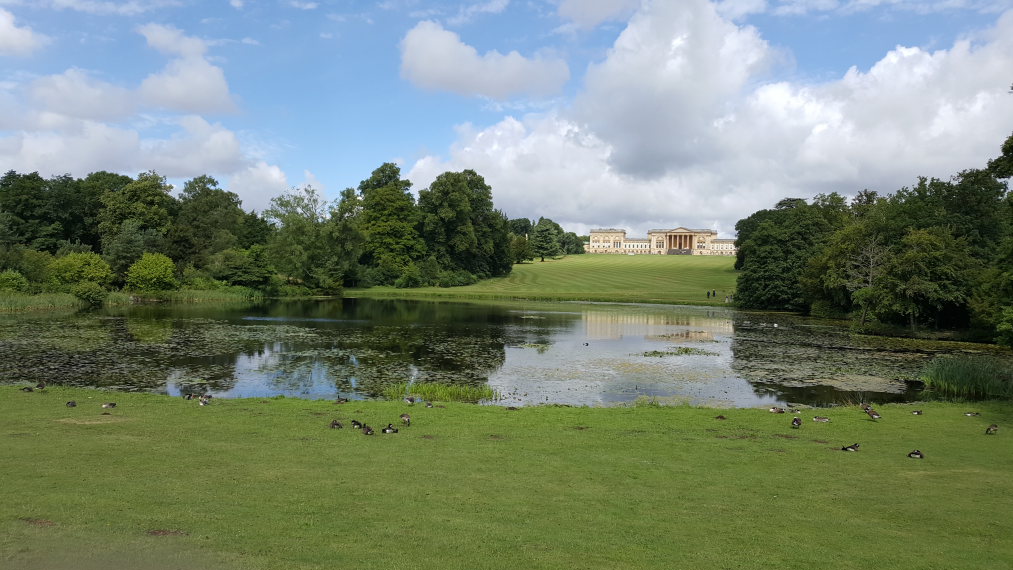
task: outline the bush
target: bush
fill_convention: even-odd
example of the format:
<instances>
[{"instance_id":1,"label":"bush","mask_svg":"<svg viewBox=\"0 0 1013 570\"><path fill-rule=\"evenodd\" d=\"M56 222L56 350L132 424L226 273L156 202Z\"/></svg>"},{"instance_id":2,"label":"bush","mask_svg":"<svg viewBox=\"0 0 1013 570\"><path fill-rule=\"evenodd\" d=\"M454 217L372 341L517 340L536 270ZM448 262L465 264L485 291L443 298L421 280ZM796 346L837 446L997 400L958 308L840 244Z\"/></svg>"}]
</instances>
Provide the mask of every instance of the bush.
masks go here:
<instances>
[{"instance_id":1,"label":"bush","mask_svg":"<svg viewBox=\"0 0 1013 570\"><path fill-rule=\"evenodd\" d=\"M1013 307L1007 307L1002 310L996 329L997 334L995 342L1008 347L1013 347Z\"/></svg>"},{"instance_id":2,"label":"bush","mask_svg":"<svg viewBox=\"0 0 1013 570\"><path fill-rule=\"evenodd\" d=\"M28 281L20 272L9 269L0 273L0 290L3 290L19 292L27 292L29 285Z\"/></svg>"},{"instance_id":3,"label":"bush","mask_svg":"<svg viewBox=\"0 0 1013 570\"><path fill-rule=\"evenodd\" d=\"M180 286L175 276L175 266L171 259L160 253L144 253L140 259L130 266L127 272L127 287L132 290L139 291L156 291L175 290Z\"/></svg>"},{"instance_id":4,"label":"bush","mask_svg":"<svg viewBox=\"0 0 1013 570\"><path fill-rule=\"evenodd\" d=\"M76 297L91 306L102 306L108 295L108 291L101 286L94 282L84 281L71 287L71 293Z\"/></svg>"},{"instance_id":5,"label":"bush","mask_svg":"<svg viewBox=\"0 0 1013 570\"><path fill-rule=\"evenodd\" d=\"M393 283L396 288L416 288L424 286L425 284L422 278L422 273L419 267L413 263L408 263L400 277Z\"/></svg>"},{"instance_id":6,"label":"bush","mask_svg":"<svg viewBox=\"0 0 1013 570\"><path fill-rule=\"evenodd\" d=\"M464 270L456 270L454 271L444 271L439 273L437 284L441 287L451 287L471 285L478 282L477 277L469 272Z\"/></svg>"},{"instance_id":7,"label":"bush","mask_svg":"<svg viewBox=\"0 0 1013 570\"><path fill-rule=\"evenodd\" d=\"M85 282L90 282L102 285L108 284L112 278L112 271L108 263L100 255L93 253L73 253L54 259L49 266L49 271L53 282L59 285L70 286Z\"/></svg>"}]
</instances>

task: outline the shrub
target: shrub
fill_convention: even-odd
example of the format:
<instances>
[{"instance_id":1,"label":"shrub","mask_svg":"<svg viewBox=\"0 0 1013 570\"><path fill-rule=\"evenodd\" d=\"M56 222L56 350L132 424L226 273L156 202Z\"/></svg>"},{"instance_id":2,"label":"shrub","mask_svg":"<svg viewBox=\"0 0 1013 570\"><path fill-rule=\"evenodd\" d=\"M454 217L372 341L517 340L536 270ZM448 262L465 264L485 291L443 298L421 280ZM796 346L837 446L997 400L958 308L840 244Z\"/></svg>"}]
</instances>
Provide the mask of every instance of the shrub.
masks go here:
<instances>
[{"instance_id":1,"label":"shrub","mask_svg":"<svg viewBox=\"0 0 1013 570\"><path fill-rule=\"evenodd\" d=\"M996 327L997 336L995 340L998 344L1013 348L1013 307L1005 307L1002 311L999 321Z\"/></svg>"},{"instance_id":2,"label":"shrub","mask_svg":"<svg viewBox=\"0 0 1013 570\"><path fill-rule=\"evenodd\" d=\"M478 282L477 277L466 270L440 271L437 283L439 287L453 287L470 285Z\"/></svg>"},{"instance_id":3,"label":"shrub","mask_svg":"<svg viewBox=\"0 0 1013 570\"><path fill-rule=\"evenodd\" d=\"M929 362L923 370L922 378L928 388L944 396L988 399L992 398L1005 399L1013 398L1013 366L1008 362L996 358L980 357L950 356L948 357L938 357Z\"/></svg>"},{"instance_id":4,"label":"shrub","mask_svg":"<svg viewBox=\"0 0 1013 570\"><path fill-rule=\"evenodd\" d=\"M102 306L108 295L108 291L98 284L90 281L84 281L72 286L71 292L74 296L91 306Z\"/></svg>"},{"instance_id":5,"label":"shrub","mask_svg":"<svg viewBox=\"0 0 1013 570\"><path fill-rule=\"evenodd\" d=\"M3 290L19 292L27 292L29 285L28 280L19 272L14 270L8 269L0 273L0 290Z\"/></svg>"},{"instance_id":6,"label":"shrub","mask_svg":"<svg viewBox=\"0 0 1013 570\"><path fill-rule=\"evenodd\" d=\"M127 272L127 287L132 290L139 291L156 291L175 290L180 286L175 276L175 266L171 259L160 253L144 253L141 258L131 265Z\"/></svg>"},{"instance_id":7,"label":"shrub","mask_svg":"<svg viewBox=\"0 0 1013 570\"><path fill-rule=\"evenodd\" d=\"M422 278L422 273L419 267L413 263L409 263L405 268L400 277L393 283L396 288L417 288L425 285Z\"/></svg>"},{"instance_id":8,"label":"shrub","mask_svg":"<svg viewBox=\"0 0 1013 570\"><path fill-rule=\"evenodd\" d=\"M109 265L102 257L94 253L87 252L83 253L73 253L55 259L48 265L52 281L59 285L70 286L85 282L90 282L102 285L108 284L112 278L112 271Z\"/></svg>"}]
</instances>

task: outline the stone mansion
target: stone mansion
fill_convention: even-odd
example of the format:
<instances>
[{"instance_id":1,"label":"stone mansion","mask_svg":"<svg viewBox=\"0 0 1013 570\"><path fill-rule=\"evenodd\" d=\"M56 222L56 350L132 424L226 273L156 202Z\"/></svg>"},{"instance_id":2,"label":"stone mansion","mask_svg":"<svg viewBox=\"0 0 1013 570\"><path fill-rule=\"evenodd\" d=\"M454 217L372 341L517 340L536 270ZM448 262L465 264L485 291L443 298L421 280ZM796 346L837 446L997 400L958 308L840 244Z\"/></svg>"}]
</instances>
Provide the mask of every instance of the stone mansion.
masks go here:
<instances>
[{"instance_id":1,"label":"stone mansion","mask_svg":"<svg viewBox=\"0 0 1013 570\"><path fill-rule=\"evenodd\" d=\"M717 231L706 229L691 229L679 227L674 229L662 229L648 230L648 238L627 238L625 230L612 228L590 230L589 242L585 244L585 252L590 253L680 255L736 255L735 239L717 239Z\"/></svg>"}]
</instances>

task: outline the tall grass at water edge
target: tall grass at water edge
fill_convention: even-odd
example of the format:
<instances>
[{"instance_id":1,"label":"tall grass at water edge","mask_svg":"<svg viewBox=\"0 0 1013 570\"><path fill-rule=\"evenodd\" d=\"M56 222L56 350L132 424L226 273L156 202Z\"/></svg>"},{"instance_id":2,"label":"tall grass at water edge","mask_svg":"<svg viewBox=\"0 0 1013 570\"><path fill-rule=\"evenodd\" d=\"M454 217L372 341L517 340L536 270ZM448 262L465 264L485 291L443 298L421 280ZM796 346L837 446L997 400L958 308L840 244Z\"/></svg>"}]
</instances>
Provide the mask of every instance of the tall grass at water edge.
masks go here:
<instances>
[{"instance_id":1,"label":"tall grass at water edge","mask_svg":"<svg viewBox=\"0 0 1013 570\"><path fill-rule=\"evenodd\" d=\"M492 401L500 399L500 395L494 390L488 386L455 385L442 383L414 383L410 385L406 383L398 383L389 386L383 390L382 396L390 400L399 400L409 395L423 400L432 401L476 403L483 401Z\"/></svg>"},{"instance_id":2,"label":"tall grass at water edge","mask_svg":"<svg viewBox=\"0 0 1013 570\"><path fill-rule=\"evenodd\" d=\"M948 356L935 358L927 364L921 377L928 388L942 396L982 399L1013 399L1013 365L1008 361L987 357Z\"/></svg>"},{"instance_id":3,"label":"tall grass at water edge","mask_svg":"<svg viewBox=\"0 0 1013 570\"><path fill-rule=\"evenodd\" d=\"M0 291L0 313L10 313L26 311L52 309L76 309L82 307L82 302L74 296L68 293L55 293L29 294L10 291Z\"/></svg>"}]
</instances>

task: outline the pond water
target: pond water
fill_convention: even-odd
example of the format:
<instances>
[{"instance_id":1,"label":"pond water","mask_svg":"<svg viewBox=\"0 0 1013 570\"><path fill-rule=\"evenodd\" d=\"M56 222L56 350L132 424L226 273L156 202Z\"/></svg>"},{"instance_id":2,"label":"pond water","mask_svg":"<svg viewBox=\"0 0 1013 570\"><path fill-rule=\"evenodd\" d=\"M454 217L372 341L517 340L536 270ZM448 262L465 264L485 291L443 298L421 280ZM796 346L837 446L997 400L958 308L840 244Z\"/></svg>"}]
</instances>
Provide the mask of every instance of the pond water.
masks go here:
<instances>
[{"instance_id":1,"label":"pond water","mask_svg":"<svg viewBox=\"0 0 1013 570\"><path fill-rule=\"evenodd\" d=\"M782 314L745 313L723 308L618 304L473 303L356 299L283 301L246 305L147 305L65 315L41 314L0 317L0 382L47 382L178 394L207 389L219 397L371 398L396 381L486 384L503 394L497 405L567 404L574 405L614 405L647 397L661 401L739 407L781 404L822 405L866 399L886 401L913 399L918 388L912 382L926 361L936 354L994 352L989 346L853 335L839 324Z\"/></svg>"}]
</instances>

